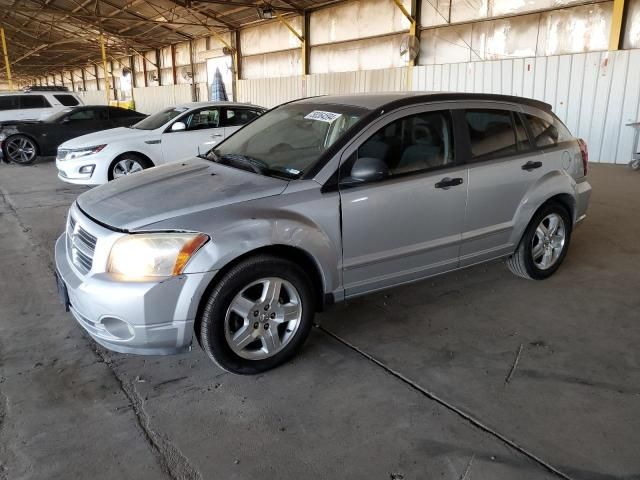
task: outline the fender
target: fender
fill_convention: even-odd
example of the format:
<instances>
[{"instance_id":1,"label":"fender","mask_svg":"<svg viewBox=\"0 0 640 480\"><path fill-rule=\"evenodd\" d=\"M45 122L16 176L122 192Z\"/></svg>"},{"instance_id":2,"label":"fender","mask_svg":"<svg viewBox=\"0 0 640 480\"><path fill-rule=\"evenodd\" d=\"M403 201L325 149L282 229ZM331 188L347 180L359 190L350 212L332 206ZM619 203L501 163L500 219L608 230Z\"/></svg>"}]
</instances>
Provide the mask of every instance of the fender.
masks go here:
<instances>
[{"instance_id":1,"label":"fender","mask_svg":"<svg viewBox=\"0 0 640 480\"><path fill-rule=\"evenodd\" d=\"M306 254L316 265L321 276L324 293L333 293L337 300L342 298L342 261L339 210L339 198L337 194L323 194L317 189L259 199L199 212L145 226L142 230L181 229L193 231L192 225L201 225L198 230L209 235L211 239L190 262L184 273L193 273L217 271L244 255L265 247L282 246L293 247ZM316 213L313 219L303 213L310 209Z\"/></svg>"},{"instance_id":2,"label":"fender","mask_svg":"<svg viewBox=\"0 0 640 480\"><path fill-rule=\"evenodd\" d=\"M515 213L514 220L514 226L510 240L510 243L517 246L532 218L539 208L551 198L560 195L565 195L567 199L571 198L571 210L572 222L576 221L575 214L576 198L578 197L576 181L566 171L554 170L547 173L541 177L529 188Z\"/></svg>"}]
</instances>

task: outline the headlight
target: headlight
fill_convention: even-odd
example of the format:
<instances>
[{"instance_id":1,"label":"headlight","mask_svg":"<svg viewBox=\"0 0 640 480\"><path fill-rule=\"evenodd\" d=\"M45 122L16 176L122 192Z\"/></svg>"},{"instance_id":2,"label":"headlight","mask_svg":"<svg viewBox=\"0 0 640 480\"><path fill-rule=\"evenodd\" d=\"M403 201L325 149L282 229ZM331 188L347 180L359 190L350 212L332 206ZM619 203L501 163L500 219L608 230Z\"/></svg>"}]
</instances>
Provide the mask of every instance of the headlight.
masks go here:
<instances>
[{"instance_id":1,"label":"headlight","mask_svg":"<svg viewBox=\"0 0 640 480\"><path fill-rule=\"evenodd\" d=\"M64 159L66 160L70 160L83 157L94 154L98 153L104 149L108 145L105 144L101 145L71 150L69 150Z\"/></svg>"},{"instance_id":2,"label":"headlight","mask_svg":"<svg viewBox=\"0 0 640 480\"><path fill-rule=\"evenodd\" d=\"M111 250L108 265L108 271L122 276L127 280L140 280L146 277L165 277L181 274L192 256L208 241L209 236L199 233L150 233L148 234L133 234L123 237L116 241Z\"/></svg>"}]
</instances>

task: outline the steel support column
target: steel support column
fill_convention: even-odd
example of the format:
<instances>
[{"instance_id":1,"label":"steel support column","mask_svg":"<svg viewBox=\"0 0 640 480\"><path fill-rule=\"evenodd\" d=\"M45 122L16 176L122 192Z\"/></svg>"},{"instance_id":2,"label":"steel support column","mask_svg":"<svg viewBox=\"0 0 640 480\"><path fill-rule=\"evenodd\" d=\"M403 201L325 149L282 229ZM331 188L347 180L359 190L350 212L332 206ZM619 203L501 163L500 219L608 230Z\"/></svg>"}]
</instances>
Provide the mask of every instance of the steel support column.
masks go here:
<instances>
[{"instance_id":1,"label":"steel support column","mask_svg":"<svg viewBox=\"0 0 640 480\"><path fill-rule=\"evenodd\" d=\"M176 49L175 44L171 44L171 57L172 73L173 85L177 85L177 78L176 57Z\"/></svg>"},{"instance_id":2,"label":"steel support column","mask_svg":"<svg viewBox=\"0 0 640 480\"><path fill-rule=\"evenodd\" d=\"M298 33L295 29L286 19L276 12L274 12L277 19L301 42L301 64L302 70L301 74L305 75L307 70L306 53L306 44L304 34ZM305 20L303 17L303 24ZM304 24L303 27L304 30Z\"/></svg>"},{"instance_id":3,"label":"steel support column","mask_svg":"<svg viewBox=\"0 0 640 480\"><path fill-rule=\"evenodd\" d=\"M310 12L305 10L303 17L302 24L303 28L302 35L304 39L302 42L302 50L301 54L302 68L302 75L309 75L310 63Z\"/></svg>"},{"instance_id":4,"label":"steel support column","mask_svg":"<svg viewBox=\"0 0 640 480\"><path fill-rule=\"evenodd\" d=\"M415 0L411 0L410 12L408 11L401 0L394 0L394 2L410 23L409 28L409 36L417 39L417 30L418 32L416 17L418 2ZM412 81L413 67L415 64L415 59L409 59L407 66L407 74L406 85L408 90L412 90Z\"/></svg>"},{"instance_id":5,"label":"steel support column","mask_svg":"<svg viewBox=\"0 0 640 480\"><path fill-rule=\"evenodd\" d=\"M10 91L13 90L13 85L11 73L11 68L9 60L8 52L6 42L4 27L0 27L0 33L2 44L4 60L5 61L6 75Z\"/></svg>"},{"instance_id":6,"label":"steel support column","mask_svg":"<svg viewBox=\"0 0 640 480\"><path fill-rule=\"evenodd\" d=\"M623 39L622 31L624 18L626 7L626 0L614 0L613 5L609 43L609 50L619 50L621 47L622 37Z\"/></svg>"},{"instance_id":7,"label":"steel support column","mask_svg":"<svg viewBox=\"0 0 640 480\"><path fill-rule=\"evenodd\" d=\"M232 95L234 101L238 101L238 82L241 78L242 70L242 57L241 42L240 29L233 31L233 40L234 46L232 54L232 65L233 69L232 86Z\"/></svg>"},{"instance_id":8,"label":"steel support column","mask_svg":"<svg viewBox=\"0 0 640 480\"><path fill-rule=\"evenodd\" d=\"M107 105L109 105L110 99L110 82L109 75L107 67L107 59L106 50L103 33L100 33L100 42L102 59L104 75L105 82L105 86ZM96 75L97 73L97 66L96 68ZM99 78L98 81L99 84Z\"/></svg>"},{"instance_id":9,"label":"steel support column","mask_svg":"<svg viewBox=\"0 0 640 480\"><path fill-rule=\"evenodd\" d=\"M161 54L160 49L155 49L155 54L156 62L158 77L158 86L162 86L161 69L160 67L161 63Z\"/></svg>"},{"instance_id":10,"label":"steel support column","mask_svg":"<svg viewBox=\"0 0 640 480\"><path fill-rule=\"evenodd\" d=\"M194 55L193 40L189 40L189 54L191 70L192 74L191 78L192 94L192 101L197 101L196 85L195 81L196 75L194 60Z\"/></svg>"}]
</instances>

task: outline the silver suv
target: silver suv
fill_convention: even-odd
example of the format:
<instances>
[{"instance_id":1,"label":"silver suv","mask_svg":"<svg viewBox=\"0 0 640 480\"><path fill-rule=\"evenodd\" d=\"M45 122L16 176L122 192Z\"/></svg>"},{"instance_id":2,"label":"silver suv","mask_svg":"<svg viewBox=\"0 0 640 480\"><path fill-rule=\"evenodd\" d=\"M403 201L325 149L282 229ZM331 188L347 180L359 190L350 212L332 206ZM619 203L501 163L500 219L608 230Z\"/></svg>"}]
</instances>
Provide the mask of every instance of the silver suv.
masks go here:
<instances>
[{"instance_id":1,"label":"silver suv","mask_svg":"<svg viewBox=\"0 0 640 480\"><path fill-rule=\"evenodd\" d=\"M145 354L167 354L189 350L194 336L213 361L228 371L244 374L256 373L278 366L299 350L311 329L314 313L335 302L503 257L511 270L521 277L541 280L555 273L565 257L574 225L584 218L592 188L586 180L587 156L585 144L573 137L545 103L516 97L461 93L397 94L308 98L283 105L254 120L201 158L166 165L120 179L80 195L70 209L66 233L58 239L55 251L60 296L82 327L99 343L114 351Z\"/></svg>"}]
</instances>

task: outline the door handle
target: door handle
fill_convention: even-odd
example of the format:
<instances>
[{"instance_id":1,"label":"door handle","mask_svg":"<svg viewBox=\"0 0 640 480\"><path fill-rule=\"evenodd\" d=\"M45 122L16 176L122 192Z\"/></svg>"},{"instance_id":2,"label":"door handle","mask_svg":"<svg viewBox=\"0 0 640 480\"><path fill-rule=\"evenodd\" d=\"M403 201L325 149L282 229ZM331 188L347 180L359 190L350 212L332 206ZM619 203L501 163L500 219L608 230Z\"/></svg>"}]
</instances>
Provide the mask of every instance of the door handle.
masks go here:
<instances>
[{"instance_id":1,"label":"door handle","mask_svg":"<svg viewBox=\"0 0 640 480\"><path fill-rule=\"evenodd\" d=\"M520 167L524 170L529 171L542 167L542 162L540 161L529 161Z\"/></svg>"},{"instance_id":2,"label":"door handle","mask_svg":"<svg viewBox=\"0 0 640 480\"><path fill-rule=\"evenodd\" d=\"M213 138L218 137L222 137L223 135L224 134L215 133L217 134L212 134L211 137Z\"/></svg>"},{"instance_id":3,"label":"door handle","mask_svg":"<svg viewBox=\"0 0 640 480\"><path fill-rule=\"evenodd\" d=\"M435 184L435 188L447 189L453 186L461 185L463 183L463 179L458 177L459 178L453 178L445 177L437 183Z\"/></svg>"}]
</instances>

